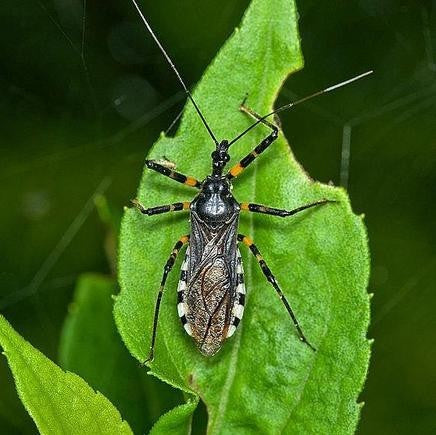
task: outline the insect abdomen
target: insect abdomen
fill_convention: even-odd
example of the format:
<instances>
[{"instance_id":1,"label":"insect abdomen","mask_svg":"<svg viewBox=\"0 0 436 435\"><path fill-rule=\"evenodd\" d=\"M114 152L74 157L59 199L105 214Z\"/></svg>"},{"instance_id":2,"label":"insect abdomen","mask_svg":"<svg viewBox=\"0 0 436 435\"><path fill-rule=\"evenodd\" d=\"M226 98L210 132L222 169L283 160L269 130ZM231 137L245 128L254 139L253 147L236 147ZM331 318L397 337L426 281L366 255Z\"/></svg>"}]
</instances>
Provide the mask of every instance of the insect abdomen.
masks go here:
<instances>
[{"instance_id":1,"label":"insect abdomen","mask_svg":"<svg viewBox=\"0 0 436 435\"><path fill-rule=\"evenodd\" d=\"M236 293L233 305L231 321L229 327L227 334L227 338L233 335L238 325L242 319L244 311L246 289L245 291L244 275L241 255L238 248L237 253L237 282Z\"/></svg>"},{"instance_id":2,"label":"insect abdomen","mask_svg":"<svg viewBox=\"0 0 436 435\"><path fill-rule=\"evenodd\" d=\"M245 298L244 278L240 254L237 250L236 267L237 271L236 280L231 275L229 269L232 265L227 264L226 259L218 256L211 262L201 267L192 277L188 277L189 265L189 253L186 254L182 267L178 288L178 312L185 330L190 335L195 339L202 353L209 355L215 354L220 348L224 340L233 334L243 315Z\"/></svg>"},{"instance_id":3,"label":"insect abdomen","mask_svg":"<svg viewBox=\"0 0 436 435\"><path fill-rule=\"evenodd\" d=\"M187 277L188 269L189 255L187 252L181 267L181 272L177 292L177 298L178 306L177 304L178 313L184 328L187 333L192 336L192 330L189 323L187 321L187 308L185 300L185 293L187 286Z\"/></svg>"}]
</instances>

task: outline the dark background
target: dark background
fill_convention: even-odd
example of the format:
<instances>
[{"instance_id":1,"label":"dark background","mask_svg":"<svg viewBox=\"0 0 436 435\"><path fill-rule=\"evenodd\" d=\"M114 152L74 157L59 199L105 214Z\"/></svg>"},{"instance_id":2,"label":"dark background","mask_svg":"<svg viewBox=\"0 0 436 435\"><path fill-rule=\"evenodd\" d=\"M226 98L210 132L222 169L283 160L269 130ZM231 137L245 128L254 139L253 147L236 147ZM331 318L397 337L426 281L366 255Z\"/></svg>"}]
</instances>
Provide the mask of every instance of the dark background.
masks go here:
<instances>
[{"instance_id":1,"label":"dark background","mask_svg":"<svg viewBox=\"0 0 436 435\"><path fill-rule=\"evenodd\" d=\"M0 310L23 336L53 360L58 360L59 335L78 275L85 271L110 272L103 250L105 231L89 198L98 191L104 191L113 207L120 210L135 194L146 153L161 131L166 129L183 106L183 96L173 75L141 25L129 1L87 1L85 14L81 0L31 0L22 2L3 1L0 6L0 147L1 239L0 262ZM365 402L359 427L360 434L428 434L436 432L436 272L435 237L436 127L436 2L426 1L363 0L322 2L306 0L298 2L305 68L286 81L279 104L373 68L375 75L281 115L283 128L297 158L314 179L347 185L355 212L366 215L372 259L372 273L369 291L374 292L369 337L375 338L369 374L362 398ZM143 8L189 84L194 84L239 21L249 1L231 0L187 1L165 0L147 3ZM0 433L33 433L37 431L18 399L4 358L0 362ZM349 164L342 154L351 149Z\"/></svg>"}]
</instances>

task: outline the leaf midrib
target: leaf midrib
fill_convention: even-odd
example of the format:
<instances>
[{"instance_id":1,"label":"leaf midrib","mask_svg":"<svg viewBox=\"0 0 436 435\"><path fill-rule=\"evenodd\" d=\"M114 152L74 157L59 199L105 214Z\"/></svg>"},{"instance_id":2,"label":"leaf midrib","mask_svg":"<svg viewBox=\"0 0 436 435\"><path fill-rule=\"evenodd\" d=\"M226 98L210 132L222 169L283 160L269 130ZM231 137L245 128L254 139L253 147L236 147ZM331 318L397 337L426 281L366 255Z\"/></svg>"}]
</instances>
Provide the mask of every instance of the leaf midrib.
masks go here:
<instances>
[{"instance_id":1,"label":"leaf midrib","mask_svg":"<svg viewBox=\"0 0 436 435\"><path fill-rule=\"evenodd\" d=\"M225 393L225 397L220 402L217 412L217 416L214 422L214 426L208 430L208 434L214 434L213 428L215 429L215 433L219 433L221 428L230 395L230 391L233 385L236 373L236 368L238 363L240 352L239 353L241 339L244 328L244 322L241 322L239 326L239 332L236 338L237 338L233 346L228 373L221 394ZM253 256L248 252L248 263L249 267L248 282L246 296L246 306L250 298L249 295L249 289L254 287L253 284L253 275L254 271L253 264ZM255 201L256 200L257 174L257 162L254 163L252 178L253 182L252 196ZM253 213L249 213L248 217L249 221L250 234L247 236L254 238L254 218ZM268 32L268 41L266 53L266 58L270 58L271 54L271 33ZM258 97L260 101L265 101L261 92ZM266 81L265 74L262 77L262 85ZM260 86L260 89L266 89L266 86Z\"/></svg>"}]
</instances>

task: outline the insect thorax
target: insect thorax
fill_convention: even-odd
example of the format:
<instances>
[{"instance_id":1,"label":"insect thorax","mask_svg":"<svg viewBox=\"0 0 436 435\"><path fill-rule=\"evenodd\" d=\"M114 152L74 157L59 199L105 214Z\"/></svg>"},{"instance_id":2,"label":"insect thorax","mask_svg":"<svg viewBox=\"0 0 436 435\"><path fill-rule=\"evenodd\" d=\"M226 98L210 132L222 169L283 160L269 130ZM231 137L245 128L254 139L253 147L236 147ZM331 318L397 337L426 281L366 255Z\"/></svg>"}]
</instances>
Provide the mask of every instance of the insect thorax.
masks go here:
<instances>
[{"instance_id":1,"label":"insect thorax","mask_svg":"<svg viewBox=\"0 0 436 435\"><path fill-rule=\"evenodd\" d=\"M218 176L209 176L204 181L200 192L191 204L191 211L197 213L199 218L207 225L218 226L231 220L234 215L239 213L240 207L230 191L230 182L226 177Z\"/></svg>"}]
</instances>

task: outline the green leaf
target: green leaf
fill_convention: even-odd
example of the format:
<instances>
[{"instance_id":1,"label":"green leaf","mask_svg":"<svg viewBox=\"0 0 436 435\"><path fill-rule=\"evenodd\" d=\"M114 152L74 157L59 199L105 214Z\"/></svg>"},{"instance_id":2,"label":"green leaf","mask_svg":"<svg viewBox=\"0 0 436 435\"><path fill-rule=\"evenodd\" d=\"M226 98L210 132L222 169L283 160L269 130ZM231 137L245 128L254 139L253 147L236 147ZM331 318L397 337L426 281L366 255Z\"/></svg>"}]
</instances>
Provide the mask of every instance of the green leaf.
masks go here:
<instances>
[{"instance_id":1,"label":"green leaf","mask_svg":"<svg viewBox=\"0 0 436 435\"><path fill-rule=\"evenodd\" d=\"M162 416L156 423L151 430L150 435L165 435L169 434L174 435L179 435L189 434L191 430L191 417L197 406L198 402L198 397L190 395L186 403L178 406L174 408Z\"/></svg>"},{"instance_id":2,"label":"green leaf","mask_svg":"<svg viewBox=\"0 0 436 435\"><path fill-rule=\"evenodd\" d=\"M367 240L362 218L353 215L345 190L313 182L294 159L282 134L279 139L234 182L234 195L240 201L250 201L290 209L324 197L340 201L285 219L251 214L241 215L240 232L253 238L291 303L308 338L319 350L315 353L299 341L286 310L261 272L254 258L241 247L246 274L247 299L244 317L236 333L216 356L207 359L198 352L192 340L184 332L177 315L176 294L180 257L167 284L160 315L153 373L170 384L200 396L207 406L210 434L272 433L352 433L358 421L360 407L356 402L367 372L370 348L366 335L369 319L369 299L366 291L369 269ZM245 94L249 95L247 104L259 113L269 112L283 82L289 74L302 67L295 4L289 0L253 0L242 23L222 49L204 75L195 91L194 96L218 138L233 138L253 122L237 110ZM119 264L121 293L115 304L115 315L118 328L131 353L140 361L148 355L154 306L163 267L175 241L189 231L188 216L182 212L146 218L135 210L127 210L122 223ZM188 104L176 138L161 137L151 151L152 159L164 155L178 164L178 170L201 179L211 172L210 154L214 146L192 107ZM147 206L192 199L195 191L150 171L145 170L137 196ZM231 148L232 164L252 150L270 131L260 126Z\"/></svg>"},{"instance_id":3,"label":"green leaf","mask_svg":"<svg viewBox=\"0 0 436 435\"><path fill-rule=\"evenodd\" d=\"M96 389L109 398L129 422L135 433L142 433L150 428L160 415L182 400L181 394L174 394L174 390L151 376L131 357L124 345L116 329L112 313L113 309L112 297L118 290L114 279L96 274L85 274L80 277L71 306L62 331L60 345L60 364L62 368L78 374Z\"/></svg>"},{"instance_id":4,"label":"green leaf","mask_svg":"<svg viewBox=\"0 0 436 435\"><path fill-rule=\"evenodd\" d=\"M22 338L11 326L4 317L0 315L0 344L4 351L15 380L17 390L21 400L42 434L82 434L86 433L99 434L131 434L132 432L127 422L123 421L117 409L100 393L95 391L81 378L73 373L65 372Z\"/></svg>"}]
</instances>

